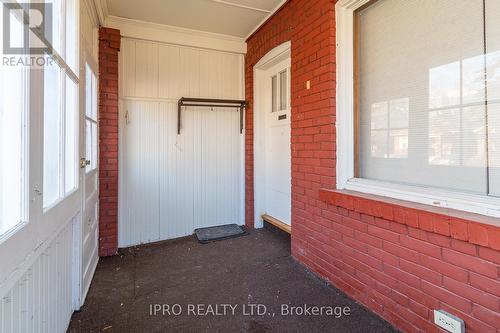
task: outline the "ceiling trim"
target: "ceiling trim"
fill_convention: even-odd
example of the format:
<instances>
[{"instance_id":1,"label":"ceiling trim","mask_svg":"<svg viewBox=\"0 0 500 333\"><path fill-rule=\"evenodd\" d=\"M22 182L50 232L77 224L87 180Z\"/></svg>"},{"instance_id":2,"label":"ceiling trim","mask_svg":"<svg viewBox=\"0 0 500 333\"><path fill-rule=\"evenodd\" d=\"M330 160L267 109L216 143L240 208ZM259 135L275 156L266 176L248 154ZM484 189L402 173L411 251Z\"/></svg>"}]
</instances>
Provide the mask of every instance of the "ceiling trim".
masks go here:
<instances>
[{"instance_id":1,"label":"ceiling trim","mask_svg":"<svg viewBox=\"0 0 500 333\"><path fill-rule=\"evenodd\" d=\"M246 43L244 38L214 33L179 27L131 19L108 15L105 21L104 26L111 28L119 29L122 36L138 39L162 42L171 44L189 46L223 51L242 54L246 54Z\"/></svg>"},{"instance_id":2,"label":"ceiling trim","mask_svg":"<svg viewBox=\"0 0 500 333\"><path fill-rule=\"evenodd\" d=\"M244 39L247 40L257 31L278 11L290 0L283 0L262 20L256 26Z\"/></svg>"},{"instance_id":3,"label":"ceiling trim","mask_svg":"<svg viewBox=\"0 0 500 333\"><path fill-rule=\"evenodd\" d=\"M210 1L228 6L229 6L246 9L259 12L266 13L268 14L272 12L269 10L264 9L255 7L248 6L235 3L229 1L221 0L208 0Z\"/></svg>"},{"instance_id":4,"label":"ceiling trim","mask_svg":"<svg viewBox=\"0 0 500 333\"><path fill-rule=\"evenodd\" d=\"M103 26L109 14L108 3L107 5L107 0L93 0L96 11L98 16L99 22L100 25Z\"/></svg>"},{"instance_id":5,"label":"ceiling trim","mask_svg":"<svg viewBox=\"0 0 500 333\"><path fill-rule=\"evenodd\" d=\"M91 18L93 24L98 27L100 24L99 18L97 12L97 10L95 6L94 0L83 0L84 5L87 10L88 13L90 18Z\"/></svg>"}]
</instances>

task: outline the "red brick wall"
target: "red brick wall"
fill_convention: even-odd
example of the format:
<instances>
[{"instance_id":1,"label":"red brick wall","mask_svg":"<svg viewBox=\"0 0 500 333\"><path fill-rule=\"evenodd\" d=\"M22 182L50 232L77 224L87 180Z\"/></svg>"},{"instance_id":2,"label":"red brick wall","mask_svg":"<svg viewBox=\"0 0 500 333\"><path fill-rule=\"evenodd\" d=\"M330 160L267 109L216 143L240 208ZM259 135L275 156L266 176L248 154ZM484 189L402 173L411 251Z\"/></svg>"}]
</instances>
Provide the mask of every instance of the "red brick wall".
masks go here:
<instances>
[{"instance_id":1,"label":"red brick wall","mask_svg":"<svg viewBox=\"0 0 500 333\"><path fill-rule=\"evenodd\" d=\"M291 40L292 84L292 126L292 255L312 270L402 330L409 332L440 332L433 322L433 309L444 309L462 318L470 332L500 332L500 231L498 220L488 219L481 216L391 200L381 201L378 197L350 195L321 189L335 187L335 27L334 0L291 0L249 39L245 66L246 98L251 102L246 114L246 224L253 227L253 67L268 51L287 40ZM306 80L311 80L311 89L306 91Z\"/></svg>"},{"instance_id":2,"label":"red brick wall","mask_svg":"<svg viewBox=\"0 0 500 333\"><path fill-rule=\"evenodd\" d=\"M286 41L291 40L291 100L292 112L291 116L292 164L292 214L294 219L300 217L309 204L318 199L318 190L322 187L333 187L335 183L335 135L334 131L335 79L335 65L334 61L335 45L334 0L300 0L289 2L269 21L256 33L247 40L248 51L245 60L245 76L246 98L251 102L246 112L246 225L253 227L253 117L253 66L270 50ZM311 90L306 90L305 83L309 79L311 84Z\"/></svg>"},{"instance_id":3,"label":"red brick wall","mask_svg":"<svg viewBox=\"0 0 500 333\"><path fill-rule=\"evenodd\" d=\"M118 53L120 49L120 30L105 28L100 28L99 33L99 256L108 256L116 254L118 247L118 223L117 219L118 213Z\"/></svg>"}]
</instances>

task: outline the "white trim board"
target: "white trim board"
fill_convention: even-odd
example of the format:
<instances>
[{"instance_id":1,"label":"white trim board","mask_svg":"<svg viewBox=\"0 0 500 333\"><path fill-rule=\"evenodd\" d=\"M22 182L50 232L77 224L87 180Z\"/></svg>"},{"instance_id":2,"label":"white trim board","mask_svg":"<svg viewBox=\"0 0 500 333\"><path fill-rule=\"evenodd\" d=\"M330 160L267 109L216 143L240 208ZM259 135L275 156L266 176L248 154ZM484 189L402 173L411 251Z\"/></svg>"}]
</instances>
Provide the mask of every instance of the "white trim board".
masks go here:
<instances>
[{"instance_id":1,"label":"white trim board","mask_svg":"<svg viewBox=\"0 0 500 333\"><path fill-rule=\"evenodd\" d=\"M107 16L104 26L111 28L119 29L122 37L127 37L145 40L162 42L177 45L230 52L240 54L245 54L247 50L245 39L232 36L201 31L137 20L130 19L114 16Z\"/></svg>"},{"instance_id":2,"label":"white trim board","mask_svg":"<svg viewBox=\"0 0 500 333\"><path fill-rule=\"evenodd\" d=\"M109 8L108 10L107 0L91 0L95 9L95 11L98 17L99 25L104 25L105 21L109 14Z\"/></svg>"},{"instance_id":3,"label":"white trim board","mask_svg":"<svg viewBox=\"0 0 500 333\"><path fill-rule=\"evenodd\" d=\"M344 189L377 195L439 207L450 208L489 216L500 217L500 198L463 193L436 188L421 186L396 184L380 181L354 178L354 47L353 41L354 35L354 11L370 1L368 0L339 0L335 6L337 39L336 50L336 130L337 158L336 169L337 189Z\"/></svg>"},{"instance_id":4,"label":"white trim board","mask_svg":"<svg viewBox=\"0 0 500 333\"><path fill-rule=\"evenodd\" d=\"M265 13L269 13L272 11L260 8L249 6L241 4L235 3L229 1L221 0L210 0L210 1L228 6L233 7L245 9L258 12Z\"/></svg>"}]
</instances>

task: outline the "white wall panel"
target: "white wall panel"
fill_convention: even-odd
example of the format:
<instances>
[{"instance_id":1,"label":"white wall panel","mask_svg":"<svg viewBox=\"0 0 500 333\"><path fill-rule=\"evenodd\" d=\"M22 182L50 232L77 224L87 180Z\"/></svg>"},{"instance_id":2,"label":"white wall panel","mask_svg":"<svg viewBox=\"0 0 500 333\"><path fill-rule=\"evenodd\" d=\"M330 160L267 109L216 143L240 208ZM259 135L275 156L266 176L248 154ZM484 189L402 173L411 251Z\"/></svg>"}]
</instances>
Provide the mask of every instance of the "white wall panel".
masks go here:
<instances>
[{"instance_id":1,"label":"white wall panel","mask_svg":"<svg viewBox=\"0 0 500 333\"><path fill-rule=\"evenodd\" d=\"M136 96L136 70L135 66L136 62L136 42L126 39L122 39L121 44L121 48L119 61L119 65L121 69L120 74L120 82L119 86L121 90L121 96Z\"/></svg>"},{"instance_id":2,"label":"white wall panel","mask_svg":"<svg viewBox=\"0 0 500 333\"><path fill-rule=\"evenodd\" d=\"M181 76L177 79L172 80L177 83L181 89L180 90L180 96L171 95L167 97L177 99L181 97L196 97L200 95L200 51L196 49L186 48L180 48L180 60Z\"/></svg>"},{"instance_id":3,"label":"white wall panel","mask_svg":"<svg viewBox=\"0 0 500 333\"><path fill-rule=\"evenodd\" d=\"M159 70L158 68L159 76L159 97L164 98L174 98L180 95L180 90L179 83L181 79L180 56L180 48L175 46L163 45L159 45Z\"/></svg>"},{"instance_id":4,"label":"white wall panel","mask_svg":"<svg viewBox=\"0 0 500 333\"><path fill-rule=\"evenodd\" d=\"M158 159L158 103L147 101L130 101L124 104L125 112L128 112L128 124L123 128L124 144L121 156L124 160L122 175L125 181L123 191L125 205L122 206L120 218L124 221L128 221L126 227L120 228L120 240L134 239L139 243L145 243L159 240L159 216Z\"/></svg>"},{"instance_id":5,"label":"white wall panel","mask_svg":"<svg viewBox=\"0 0 500 333\"><path fill-rule=\"evenodd\" d=\"M158 75L149 73L151 66L132 64L146 59L137 57L138 42L130 39L122 39L121 69L122 87L120 115L120 186L119 247L189 235L195 228L232 223L243 224L243 136L239 131L239 114L236 109L210 108L188 108L183 110L181 134L177 136L177 100L181 97L201 97L243 99L243 59L241 55L147 42L158 47L145 47L143 40L141 46L158 54L148 56L150 60L158 59ZM129 87L138 86L140 81L148 82L150 91L158 91L158 98L152 97L139 90L134 91ZM124 121L127 110L129 122ZM140 67L144 72L139 74Z\"/></svg>"},{"instance_id":6,"label":"white wall panel","mask_svg":"<svg viewBox=\"0 0 500 333\"><path fill-rule=\"evenodd\" d=\"M67 223L66 227L62 230L40 255L13 287L0 300L0 333L14 333L45 332L50 333L65 332L69 323L73 311L72 307L72 223Z\"/></svg>"},{"instance_id":7,"label":"white wall panel","mask_svg":"<svg viewBox=\"0 0 500 333\"><path fill-rule=\"evenodd\" d=\"M158 45L150 42L136 41L136 48L135 46L136 54L135 68L136 82L135 87L137 96L146 97L158 97Z\"/></svg>"}]
</instances>

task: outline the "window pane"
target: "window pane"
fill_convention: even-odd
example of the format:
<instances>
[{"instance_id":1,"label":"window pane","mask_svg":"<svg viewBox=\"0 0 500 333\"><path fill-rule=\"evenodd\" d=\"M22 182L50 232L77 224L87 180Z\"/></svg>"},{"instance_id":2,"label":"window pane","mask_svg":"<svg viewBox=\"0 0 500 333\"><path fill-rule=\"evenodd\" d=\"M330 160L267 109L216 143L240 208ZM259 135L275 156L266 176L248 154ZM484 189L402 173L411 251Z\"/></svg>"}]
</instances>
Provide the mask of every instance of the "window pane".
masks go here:
<instances>
[{"instance_id":1,"label":"window pane","mask_svg":"<svg viewBox=\"0 0 500 333\"><path fill-rule=\"evenodd\" d=\"M9 25L10 31L10 48L23 48L25 44L23 31L24 29L23 25L19 19L23 17L24 11L20 9L10 10L9 15L10 13L10 27ZM3 10L6 10L2 4L1 9L2 9L1 13L3 17Z\"/></svg>"},{"instance_id":2,"label":"window pane","mask_svg":"<svg viewBox=\"0 0 500 333\"><path fill-rule=\"evenodd\" d=\"M66 27L65 31L66 37L66 62L71 69L78 75L77 66L77 50L78 48L76 35L77 29L77 23L76 0L66 0Z\"/></svg>"},{"instance_id":3,"label":"window pane","mask_svg":"<svg viewBox=\"0 0 500 333\"><path fill-rule=\"evenodd\" d=\"M90 120L86 120L86 159L90 161L90 165L87 165L86 172L93 170L97 168L98 160L98 147L97 149L98 141L98 130L97 123Z\"/></svg>"},{"instance_id":4,"label":"window pane","mask_svg":"<svg viewBox=\"0 0 500 333\"><path fill-rule=\"evenodd\" d=\"M355 61L358 92L359 132L359 175L363 178L406 184L441 188L486 195L487 191L486 131L485 68L482 1L468 2L445 0L423 2L419 0L380 0L356 12L355 16L358 36L356 48L358 57ZM466 26L455 22L467 22Z\"/></svg>"},{"instance_id":5,"label":"window pane","mask_svg":"<svg viewBox=\"0 0 500 333\"><path fill-rule=\"evenodd\" d=\"M498 24L498 18L500 15L500 1L496 0L486 0L485 4L486 14L486 41L487 51L486 55L487 67L487 72L488 120L488 135L489 179L489 194L500 197L500 24Z\"/></svg>"},{"instance_id":6,"label":"window pane","mask_svg":"<svg viewBox=\"0 0 500 333\"><path fill-rule=\"evenodd\" d=\"M44 141L43 145L44 149L43 168L43 187L44 207L51 206L60 196L60 156L61 154L60 147L61 127L60 110L61 87L60 70L56 63L52 63L52 65L47 65L44 69Z\"/></svg>"},{"instance_id":7,"label":"window pane","mask_svg":"<svg viewBox=\"0 0 500 333\"><path fill-rule=\"evenodd\" d=\"M86 126L85 124L86 130L86 155L85 155L87 160L91 160L93 154L92 151L92 129L91 122L90 120L86 120ZM86 172L90 171L92 168L92 166L87 164L86 168Z\"/></svg>"},{"instance_id":8,"label":"window pane","mask_svg":"<svg viewBox=\"0 0 500 333\"><path fill-rule=\"evenodd\" d=\"M4 66L0 65L0 237L19 223L26 217L23 214L23 202L22 198L23 194L24 162L23 136L24 102L25 93L24 86L24 73L23 66Z\"/></svg>"},{"instance_id":9,"label":"window pane","mask_svg":"<svg viewBox=\"0 0 500 333\"><path fill-rule=\"evenodd\" d=\"M62 34L61 19L62 15L61 0L45 0L44 2L46 3L45 10L46 12L50 12L52 16L52 20L45 20L46 25L46 29L49 30L52 24L52 34L51 39L52 45L57 53L62 54L61 45L61 38Z\"/></svg>"},{"instance_id":10,"label":"window pane","mask_svg":"<svg viewBox=\"0 0 500 333\"><path fill-rule=\"evenodd\" d=\"M98 134L97 123L93 122L92 125L92 147L91 164L91 168L94 169L97 167L98 156L97 155Z\"/></svg>"},{"instance_id":11,"label":"window pane","mask_svg":"<svg viewBox=\"0 0 500 333\"><path fill-rule=\"evenodd\" d=\"M276 75L271 78L272 92L272 96L271 100L272 106L272 112L278 111L277 110L277 77Z\"/></svg>"},{"instance_id":12,"label":"window pane","mask_svg":"<svg viewBox=\"0 0 500 333\"><path fill-rule=\"evenodd\" d=\"M288 89L287 70L280 72L280 110L285 110L287 107L288 93Z\"/></svg>"},{"instance_id":13,"label":"window pane","mask_svg":"<svg viewBox=\"0 0 500 333\"><path fill-rule=\"evenodd\" d=\"M77 185L77 160L78 144L77 140L78 136L77 123L78 108L77 85L68 77L66 77L66 97L65 120L65 134L66 138L65 143L65 189L66 193L74 189Z\"/></svg>"},{"instance_id":14,"label":"window pane","mask_svg":"<svg viewBox=\"0 0 500 333\"><path fill-rule=\"evenodd\" d=\"M97 104L98 106L97 99L98 93L97 80L95 75L93 71L92 74L92 99L92 107L91 118L96 121L97 121Z\"/></svg>"},{"instance_id":15,"label":"window pane","mask_svg":"<svg viewBox=\"0 0 500 333\"><path fill-rule=\"evenodd\" d=\"M86 103L85 101L86 107L86 116L92 118L92 101L91 103L92 97L92 73L90 68L88 64L87 63L86 68L85 82L86 84L85 89L86 95L85 93Z\"/></svg>"}]
</instances>

